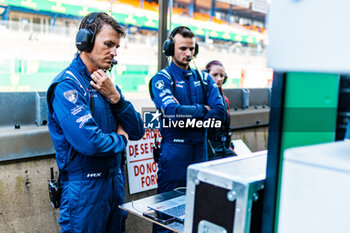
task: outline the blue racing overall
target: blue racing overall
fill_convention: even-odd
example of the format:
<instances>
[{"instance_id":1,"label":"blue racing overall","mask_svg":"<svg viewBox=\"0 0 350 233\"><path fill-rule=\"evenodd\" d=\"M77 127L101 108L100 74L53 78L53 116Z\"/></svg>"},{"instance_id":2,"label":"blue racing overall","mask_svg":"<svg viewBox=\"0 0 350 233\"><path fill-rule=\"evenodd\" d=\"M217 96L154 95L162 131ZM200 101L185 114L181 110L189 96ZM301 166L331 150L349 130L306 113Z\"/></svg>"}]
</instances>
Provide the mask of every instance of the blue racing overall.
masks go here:
<instances>
[{"instance_id":1,"label":"blue racing overall","mask_svg":"<svg viewBox=\"0 0 350 233\"><path fill-rule=\"evenodd\" d=\"M225 111L222 98L216 85L212 78L206 72L201 74L196 70L193 69L185 70L179 67L172 61L169 66L157 73L152 79L152 93L154 97L153 101L158 109L161 109L163 119L160 131L162 136L161 149L158 165L158 193L170 191L178 187L185 187L187 167L191 164L206 161L208 160L206 142L206 128L196 124L200 121L213 120L221 122L225 120ZM157 225L153 225L153 232L170 232L170 231ZM210 106L209 112L205 105Z\"/></svg>"},{"instance_id":2,"label":"blue racing overall","mask_svg":"<svg viewBox=\"0 0 350 233\"><path fill-rule=\"evenodd\" d=\"M47 92L48 110L48 125L50 133L56 152L56 161L59 169L62 192L59 223L63 232L121 232L123 212L117 207L124 202L125 190L121 167L121 156L127 144L126 137L116 133L118 124L122 126L131 140L139 140L144 134L143 121L130 102L121 95L121 99L115 105L90 86L91 77L85 65L77 54L71 64L54 79ZM119 88L116 89L121 93Z\"/></svg>"},{"instance_id":3,"label":"blue racing overall","mask_svg":"<svg viewBox=\"0 0 350 233\"><path fill-rule=\"evenodd\" d=\"M206 136L206 127L192 127L199 120L211 120L211 122L224 120L225 114L222 98L216 85L212 78L206 73L199 74L199 72L193 69L185 70L177 66L175 63L171 62L169 66L157 73L152 80L152 90L154 97L153 101L158 109L161 109L163 114L163 121L161 127L161 134L163 139L161 145L161 153L158 165L158 189L159 193L172 190L177 187L182 186L186 186L186 172L188 165L199 162L207 161ZM183 127L175 122L184 121ZM204 105L208 105L211 108L209 112Z\"/></svg>"}]
</instances>

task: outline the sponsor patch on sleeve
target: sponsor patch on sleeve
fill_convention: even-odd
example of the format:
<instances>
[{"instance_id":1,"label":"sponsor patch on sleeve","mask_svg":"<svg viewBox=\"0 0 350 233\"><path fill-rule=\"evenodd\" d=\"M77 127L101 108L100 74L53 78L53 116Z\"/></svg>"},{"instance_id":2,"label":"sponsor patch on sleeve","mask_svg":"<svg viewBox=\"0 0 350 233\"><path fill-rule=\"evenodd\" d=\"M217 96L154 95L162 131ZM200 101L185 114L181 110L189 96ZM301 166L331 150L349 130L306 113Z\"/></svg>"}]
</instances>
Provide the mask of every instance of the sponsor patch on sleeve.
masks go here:
<instances>
[{"instance_id":1,"label":"sponsor patch on sleeve","mask_svg":"<svg viewBox=\"0 0 350 233\"><path fill-rule=\"evenodd\" d=\"M72 109L71 110L71 114L74 115L75 115L81 112L84 108L82 105L78 105Z\"/></svg>"},{"instance_id":2,"label":"sponsor patch on sleeve","mask_svg":"<svg viewBox=\"0 0 350 233\"><path fill-rule=\"evenodd\" d=\"M169 96L169 95L165 97L162 99L162 102L164 102L169 99L172 99L173 97L174 96Z\"/></svg>"},{"instance_id":3,"label":"sponsor patch on sleeve","mask_svg":"<svg viewBox=\"0 0 350 233\"><path fill-rule=\"evenodd\" d=\"M164 81L163 80L159 80L155 83L155 87L160 90L162 90L164 87Z\"/></svg>"},{"instance_id":4,"label":"sponsor patch on sleeve","mask_svg":"<svg viewBox=\"0 0 350 233\"><path fill-rule=\"evenodd\" d=\"M170 90L169 89L165 89L163 90L159 93L159 97L162 97L166 95L167 94L172 94Z\"/></svg>"},{"instance_id":5,"label":"sponsor patch on sleeve","mask_svg":"<svg viewBox=\"0 0 350 233\"><path fill-rule=\"evenodd\" d=\"M92 116L89 112L89 114L87 114L83 116L82 116L76 120L76 123L80 123L79 126L79 128L82 128L85 123L90 119L92 118Z\"/></svg>"},{"instance_id":6,"label":"sponsor patch on sleeve","mask_svg":"<svg viewBox=\"0 0 350 233\"><path fill-rule=\"evenodd\" d=\"M165 110L168 105L173 103L177 103L176 102L172 97L171 99L169 99L162 103L161 108Z\"/></svg>"},{"instance_id":7,"label":"sponsor patch on sleeve","mask_svg":"<svg viewBox=\"0 0 350 233\"><path fill-rule=\"evenodd\" d=\"M71 102L75 104L77 102L78 96L77 90L70 90L63 93L63 94L66 99Z\"/></svg>"}]
</instances>

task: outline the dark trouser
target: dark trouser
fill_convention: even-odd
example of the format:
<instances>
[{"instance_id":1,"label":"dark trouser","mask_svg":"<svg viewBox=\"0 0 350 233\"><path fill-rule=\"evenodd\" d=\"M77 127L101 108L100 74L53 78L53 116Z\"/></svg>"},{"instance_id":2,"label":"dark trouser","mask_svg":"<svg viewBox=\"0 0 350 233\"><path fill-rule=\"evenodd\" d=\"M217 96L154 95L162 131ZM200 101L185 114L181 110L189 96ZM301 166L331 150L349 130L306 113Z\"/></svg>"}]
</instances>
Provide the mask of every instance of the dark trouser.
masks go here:
<instances>
[{"instance_id":1,"label":"dark trouser","mask_svg":"<svg viewBox=\"0 0 350 233\"><path fill-rule=\"evenodd\" d=\"M97 232L110 233L122 233L122 222L124 214L122 210L118 206L124 202L125 191L124 190L124 181L120 169L117 173L111 177L104 179L94 179L74 180L64 181L62 185L62 193L59 222L62 232L89 232L93 233Z\"/></svg>"}]
</instances>

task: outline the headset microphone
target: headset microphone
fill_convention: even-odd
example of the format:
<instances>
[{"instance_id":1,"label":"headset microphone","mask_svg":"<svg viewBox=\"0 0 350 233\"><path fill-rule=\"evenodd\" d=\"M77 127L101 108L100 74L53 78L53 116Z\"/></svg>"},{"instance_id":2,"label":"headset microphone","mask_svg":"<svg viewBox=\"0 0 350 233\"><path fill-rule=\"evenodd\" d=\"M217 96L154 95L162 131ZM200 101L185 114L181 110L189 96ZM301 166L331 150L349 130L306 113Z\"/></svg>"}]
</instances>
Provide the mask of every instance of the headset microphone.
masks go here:
<instances>
[{"instance_id":1,"label":"headset microphone","mask_svg":"<svg viewBox=\"0 0 350 233\"><path fill-rule=\"evenodd\" d=\"M190 61L193 59L190 57L189 57L185 60Z\"/></svg>"},{"instance_id":2,"label":"headset microphone","mask_svg":"<svg viewBox=\"0 0 350 233\"><path fill-rule=\"evenodd\" d=\"M116 66L118 63L119 62L115 59L112 60L112 61L109 69L103 69L104 72L108 72L106 71L110 72L111 72L111 71L115 64Z\"/></svg>"},{"instance_id":3,"label":"headset microphone","mask_svg":"<svg viewBox=\"0 0 350 233\"><path fill-rule=\"evenodd\" d=\"M111 65L109 69L107 71L107 69L103 71L107 72L106 71L110 72L114 66L115 65L119 64L117 63L119 62L115 59L113 59L111 63Z\"/></svg>"}]
</instances>

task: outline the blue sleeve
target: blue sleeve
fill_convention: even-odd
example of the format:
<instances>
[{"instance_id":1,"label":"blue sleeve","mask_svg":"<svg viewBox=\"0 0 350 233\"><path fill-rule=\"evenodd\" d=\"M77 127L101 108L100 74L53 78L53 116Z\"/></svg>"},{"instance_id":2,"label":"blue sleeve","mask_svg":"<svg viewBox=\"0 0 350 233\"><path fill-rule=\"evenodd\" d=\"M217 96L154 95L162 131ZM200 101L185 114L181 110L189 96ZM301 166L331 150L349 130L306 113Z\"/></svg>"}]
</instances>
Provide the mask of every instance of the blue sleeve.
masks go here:
<instances>
[{"instance_id":1,"label":"blue sleeve","mask_svg":"<svg viewBox=\"0 0 350 233\"><path fill-rule=\"evenodd\" d=\"M89 94L75 84L74 81L67 80L58 84L55 90L55 97L53 101L53 109L65 137L76 151L83 155L90 156L102 156L106 155L117 154L125 149L127 143L125 137L114 132L112 133L105 133L100 129L92 116L88 101L88 96Z\"/></svg>"},{"instance_id":2,"label":"blue sleeve","mask_svg":"<svg viewBox=\"0 0 350 233\"><path fill-rule=\"evenodd\" d=\"M203 119L205 120L209 118L213 118L224 121L226 116L226 111L223 102L224 101L222 97L216 84L211 76L206 73L203 73L204 81L205 82L207 83L206 87L207 103L210 107L211 109L206 114Z\"/></svg>"},{"instance_id":3,"label":"blue sleeve","mask_svg":"<svg viewBox=\"0 0 350 233\"><path fill-rule=\"evenodd\" d=\"M111 104L111 109L115 117L129 136L130 141L131 140L137 140L141 139L144 135L145 131L143 121L140 114L134 108L134 107L129 101L125 100L124 96L123 96L119 87L116 87L119 92L121 96L121 98L118 102L117 104Z\"/></svg>"},{"instance_id":4,"label":"blue sleeve","mask_svg":"<svg viewBox=\"0 0 350 233\"><path fill-rule=\"evenodd\" d=\"M208 111L204 106L199 104L189 105L183 105L178 102L174 95L174 91L173 84L171 78L164 75L158 73L157 75L153 77L152 82L152 90L154 97L153 101L158 109L161 109L165 117L174 120L178 119L191 118L202 119Z\"/></svg>"}]
</instances>

